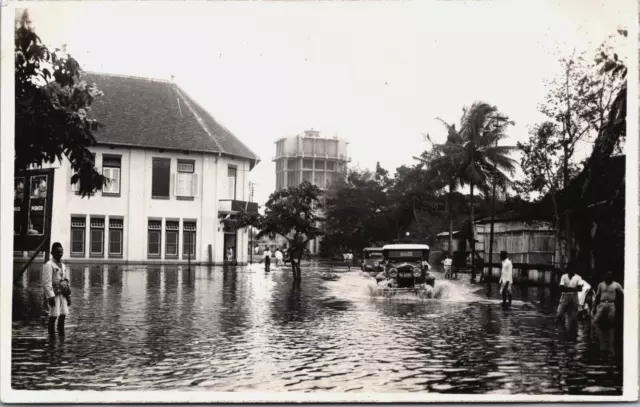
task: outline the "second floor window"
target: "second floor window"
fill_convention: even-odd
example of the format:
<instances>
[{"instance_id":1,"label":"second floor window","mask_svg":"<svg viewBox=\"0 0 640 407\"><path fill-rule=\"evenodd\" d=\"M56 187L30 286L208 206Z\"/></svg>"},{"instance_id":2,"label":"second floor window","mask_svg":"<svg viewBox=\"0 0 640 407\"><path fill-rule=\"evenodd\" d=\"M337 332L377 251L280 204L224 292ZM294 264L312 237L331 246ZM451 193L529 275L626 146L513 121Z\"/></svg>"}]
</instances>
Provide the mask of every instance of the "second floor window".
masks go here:
<instances>
[{"instance_id":1,"label":"second floor window","mask_svg":"<svg viewBox=\"0 0 640 407\"><path fill-rule=\"evenodd\" d=\"M170 177L171 179L170 165L171 161L167 158L154 158L152 165L152 198L169 198L170 194Z\"/></svg>"},{"instance_id":2,"label":"second floor window","mask_svg":"<svg viewBox=\"0 0 640 407\"><path fill-rule=\"evenodd\" d=\"M238 168L229 166L228 169L228 198L234 200L236 199L236 185L237 173L237 169Z\"/></svg>"},{"instance_id":3,"label":"second floor window","mask_svg":"<svg viewBox=\"0 0 640 407\"><path fill-rule=\"evenodd\" d=\"M177 164L177 168L176 189L175 193L177 197L195 197L197 193L197 175L194 171L194 161L185 161L179 160Z\"/></svg>"},{"instance_id":4,"label":"second floor window","mask_svg":"<svg viewBox=\"0 0 640 407\"><path fill-rule=\"evenodd\" d=\"M117 156L113 156L103 155L103 166L102 171L103 175L107 178L109 182L104 186L102 190L103 194L120 194L121 172L121 158Z\"/></svg>"}]
</instances>

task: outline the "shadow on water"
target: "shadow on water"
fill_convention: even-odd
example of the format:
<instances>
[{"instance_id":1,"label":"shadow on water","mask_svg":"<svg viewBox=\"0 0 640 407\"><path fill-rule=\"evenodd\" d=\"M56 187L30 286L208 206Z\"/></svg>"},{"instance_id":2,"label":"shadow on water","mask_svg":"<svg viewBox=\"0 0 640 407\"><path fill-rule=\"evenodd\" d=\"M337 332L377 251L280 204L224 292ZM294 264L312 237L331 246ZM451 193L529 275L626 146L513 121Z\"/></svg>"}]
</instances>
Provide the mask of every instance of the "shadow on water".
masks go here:
<instances>
[{"instance_id":1,"label":"shadow on water","mask_svg":"<svg viewBox=\"0 0 640 407\"><path fill-rule=\"evenodd\" d=\"M358 271L337 270L335 281L322 278L333 266L305 263L301 284L294 284L289 267L275 268L267 274L259 264L248 267L193 267L189 273L185 267L157 266L153 267L71 266L72 312L68 319L67 338L48 340L42 320L43 302L39 268L29 270L13 293L12 366L12 387L19 389L106 389L129 390L168 389L204 389L222 391L420 391L451 393L566 394L621 394L622 376L614 339L582 322L569 332L553 324L557 296L546 288L515 286L512 309L502 309L497 285L479 286L460 280L436 281L437 300L384 299L375 296L375 280Z\"/></svg>"}]
</instances>

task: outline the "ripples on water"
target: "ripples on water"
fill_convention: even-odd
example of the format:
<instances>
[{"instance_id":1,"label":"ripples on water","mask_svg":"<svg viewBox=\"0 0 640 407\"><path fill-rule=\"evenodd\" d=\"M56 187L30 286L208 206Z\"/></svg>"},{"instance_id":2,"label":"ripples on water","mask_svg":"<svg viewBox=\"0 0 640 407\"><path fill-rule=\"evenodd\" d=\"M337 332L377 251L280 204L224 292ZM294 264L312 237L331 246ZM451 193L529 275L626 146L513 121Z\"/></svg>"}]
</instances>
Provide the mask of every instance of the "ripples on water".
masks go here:
<instances>
[{"instance_id":1,"label":"ripples on water","mask_svg":"<svg viewBox=\"0 0 640 407\"><path fill-rule=\"evenodd\" d=\"M43 322L40 277L37 268L24 276L24 288L14 289L12 352L12 387L19 389L77 389L146 390L150 389L244 391L412 391L449 393L564 394L621 394L622 372L585 324L569 335L553 324L552 313L556 301L547 289L515 290L512 309L501 309L496 286L491 290L459 281L436 281L437 299L421 301L410 295L405 298L382 300L374 295L375 280L357 270L330 269L340 277L334 282L321 278L329 269L315 266L304 267L301 286L293 286L288 267L265 273L260 264L242 268L195 268L189 273L180 267L71 267L72 313L68 318L67 338L49 342Z\"/></svg>"}]
</instances>

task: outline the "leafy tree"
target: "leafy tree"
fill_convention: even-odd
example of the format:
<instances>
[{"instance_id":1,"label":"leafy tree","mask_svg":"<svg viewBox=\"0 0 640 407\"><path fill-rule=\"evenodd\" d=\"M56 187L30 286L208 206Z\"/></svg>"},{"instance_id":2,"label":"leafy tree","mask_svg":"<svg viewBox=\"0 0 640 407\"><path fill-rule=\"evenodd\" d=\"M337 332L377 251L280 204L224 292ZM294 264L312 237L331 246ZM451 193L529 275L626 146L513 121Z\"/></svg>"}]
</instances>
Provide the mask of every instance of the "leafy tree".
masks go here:
<instances>
[{"instance_id":1,"label":"leafy tree","mask_svg":"<svg viewBox=\"0 0 640 407\"><path fill-rule=\"evenodd\" d=\"M279 190L271 194L269 199L266 203L264 214L253 212L241 211L235 216L222 220L225 229L233 231L248 227L255 227L260 231L254 238L259 239L263 236L267 236L271 239L275 239L276 235L284 237L288 243L287 251L291 260L292 272L296 282L301 281L301 272L300 263L306 244L323 233L318 224L323 220L317 213L321 208L321 197L323 193L321 189L307 181L303 181L299 186Z\"/></svg>"},{"instance_id":2,"label":"leafy tree","mask_svg":"<svg viewBox=\"0 0 640 407\"><path fill-rule=\"evenodd\" d=\"M391 201L388 194L391 182L385 170L381 168L378 163L376 172L364 171L351 171L345 179L335 183L327 190L325 211L326 215L325 229L326 235L321 243L324 255L326 255L333 251L349 248L357 252L372 244L379 244L388 240L388 236L395 233L395 219L392 212Z\"/></svg>"},{"instance_id":3,"label":"leafy tree","mask_svg":"<svg viewBox=\"0 0 640 407\"><path fill-rule=\"evenodd\" d=\"M606 54L611 48L605 43L600 48L594 63L588 63L583 53L574 53L570 56L560 59L562 70L558 76L549 82L549 92L544 103L540 107L540 111L550 119L533 127L527 142L517 144L523 153L521 165L526 177L517 184L518 191L527 197L534 192L549 196L553 203L553 215L556 224L558 251L570 260L574 254L569 208L560 213L561 204L557 200L557 195L560 190L565 190L580 171L581 163L577 162L576 154L580 145L595 140L604 140L603 135L609 128L607 119L627 108L620 103L619 96L624 93L626 99L625 67L616 54ZM604 143L606 149L613 150L621 141L624 136L611 143Z\"/></svg>"},{"instance_id":4,"label":"leafy tree","mask_svg":"<svg viewBox=\"0 0 640 407\"><path fill-rule=\"evenodd\" d=\"M450 186L450 193L456 185L469 185L471 202L470 224L473 225L475 220L474 189L478 188L488 196L489 185L494 182L504 187L511 182L507 174L513 174L515 170L515 161L509 156L516 148L511 146L499 146L498 142L507 138L506 128L513 123L502 115L496 107L483 102L476 102L468 109L464 109L459 129L443 121L448 133L446 143L434 146L435 153L431 159L425 161L436 180L443 184ZM475 244L472 243L472 279L475 279ZM471 240L475 242L475 229L471 227Z\"/></svg>"},{"instance_id":5,"label":"leafy tree","mask_svg":"<svg viewBox=\"0 0 640 407\"><path fill-rule=\"evenodd\" d=\"M32 166L59 161L66 156L75 172L70 181L74 184L79 182L79 190L83 197L101 188L108 180L96 170L93 156L88 148L97 143L93 133L102 125L89 117L90 106L94 99L102 94L94 84L90 86L85 82L80 80L81 69L77 61L60 49L52 53L42 42L31 26L28 13L24 11L16 23L15 38L15 171L25 170Z\"/></svg>"}]
</instances>

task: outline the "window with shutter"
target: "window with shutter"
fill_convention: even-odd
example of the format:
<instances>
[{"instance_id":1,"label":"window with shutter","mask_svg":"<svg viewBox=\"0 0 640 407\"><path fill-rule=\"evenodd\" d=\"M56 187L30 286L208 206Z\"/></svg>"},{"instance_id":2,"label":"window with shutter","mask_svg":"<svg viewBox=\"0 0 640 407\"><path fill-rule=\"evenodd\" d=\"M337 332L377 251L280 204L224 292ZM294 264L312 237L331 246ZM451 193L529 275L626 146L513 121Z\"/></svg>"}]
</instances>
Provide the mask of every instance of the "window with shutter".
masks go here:
<instances>
[{"instance_id":1,"label":"window with shutter","mask_svg":"<svg viewBox=\"0 0 640 407\"><path fill-rule=\"evenodd\" d=\"M104 254L104 227L105 225L104 218L91 218L90 223L90 255L95 256L100 256Z\"/></svg>"},{"instance_id":2,"label":"window with shutter","mask_svg":"<svg viewBox=\"0 0 640 407\"><path fill-rule=\"evenodd\" d=\"M123 252L123 219L109 219L109 255L118 256L122 256Z\"/></svg>"},{"instance_id":3,"label":"window with shutter","mask_svg":"<svg viewBox=\"0 0 640 407\"><path fill-rule=\"evenodd\" d=\"M178 171L176 179L176 196L181 197L193 197L196 195L194 187L194 180L196 177L194 172L195 168L195 162L191 161L179 160L178 162L177 169Z\"/></svg>"},{"instance_id":4,"label":"window with shutter","mask_svg":"<svg viewBox=\"0 0 640 407\"><path fill-rule=\"evenodd\" d=\"M155 220L150 220L148 224L148 257L160 257L161 253L161 237L162 225L161 221Z\"/></svg>"},{"instance_id":5,"label":"window with shutter","mask_svg":"<svg viewBox=\"0 0 640 407\"><path fill-rule=\"evenodd\" d=\"M166 237L165 257L178 257L178 240L179 226L179 222L173 221L167 221L165 229Z\"/></svg>"},{"instance_id":6,"label":"window with shutter","mask_svg":"<svg viewBox=\"0 0 640 407\"><path fill-rule=\"evenodd\" d=\"M111 194L116 195L120 195L121 165L121 157L119 156L103 155L103 163L102 174L106 177L108 182L103 188L102 193L109 195Z\"/></svg>"},{"instance_id":7,"label":"window with shutter","mask_svg":"<svg viewBox=\"0 0 640 407\"><path fill-rule=\"evenodd\" d=\"M195 259L196 235L196 222L183 222L183 259L190 257L192 260Z\"/></svg>"},{"instance_id":8,"label":"window with shutter","mask_svg":"<svg viewBox=\"0 0 640 407\"><path fill-rule=\"evenodd\" d=\"M71 217L71 237L70 252L72 257L84 257L85 253L85 244L86 222L86 218L80 217Z\"/></svg>"}]
</instances>

